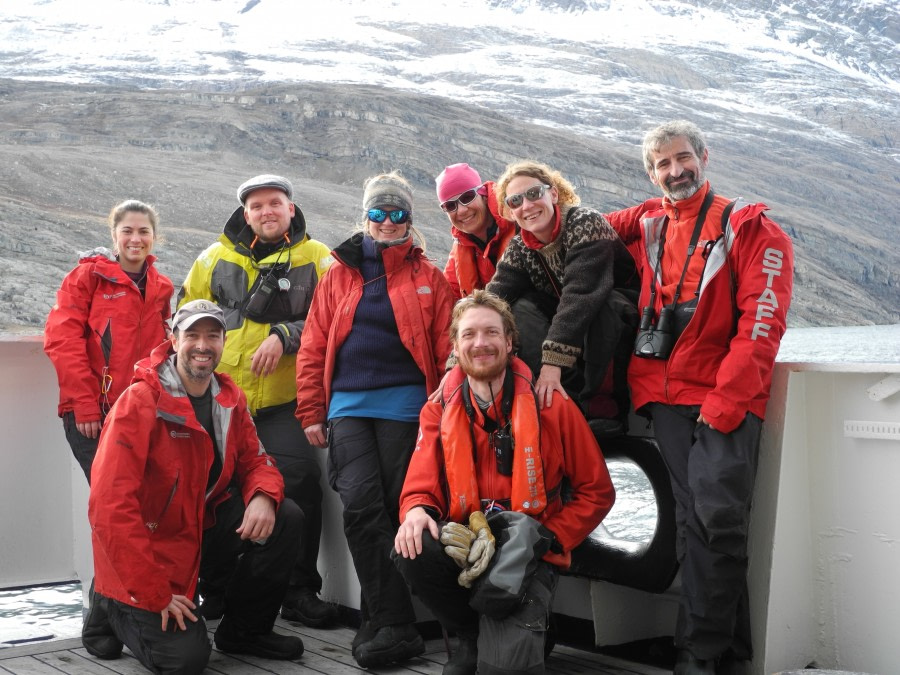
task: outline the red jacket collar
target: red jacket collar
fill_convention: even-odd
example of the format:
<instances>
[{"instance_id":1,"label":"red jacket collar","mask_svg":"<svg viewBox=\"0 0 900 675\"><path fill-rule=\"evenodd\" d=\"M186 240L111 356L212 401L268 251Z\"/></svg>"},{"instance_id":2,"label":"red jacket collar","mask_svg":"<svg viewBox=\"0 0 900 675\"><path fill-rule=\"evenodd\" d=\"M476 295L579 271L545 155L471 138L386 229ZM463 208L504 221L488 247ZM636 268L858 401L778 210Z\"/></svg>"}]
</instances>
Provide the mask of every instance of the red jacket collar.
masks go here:
<instances>
[{"instance_id":1,"label":"red jacket collar","mask_svg":"<svg viewBox=\"0 0 900 675\"><path fill-rule=\"evenodd\" d=\"M527 248L538 250L548 245L538 240L532 233L524 229L520 229L520 233L522 237L523 241ZM549 244L556 240L561 231L561 214L559 206L555 204L554 209L554 226Z\"/></svg>"},{"instance_id":2,"label":"red jacket collar","mask_svg":"<svg viewBox=\"0 0 900 675\"><path fill-rule=\"evenodd\" d=\"M710 188L710 184L708 180L695 194L686 199L673 202L667 196L663 198L663 207L666 214L671 220L682 220L695 218L698 214L704 200Z\"/></svg>"}]
</instances>

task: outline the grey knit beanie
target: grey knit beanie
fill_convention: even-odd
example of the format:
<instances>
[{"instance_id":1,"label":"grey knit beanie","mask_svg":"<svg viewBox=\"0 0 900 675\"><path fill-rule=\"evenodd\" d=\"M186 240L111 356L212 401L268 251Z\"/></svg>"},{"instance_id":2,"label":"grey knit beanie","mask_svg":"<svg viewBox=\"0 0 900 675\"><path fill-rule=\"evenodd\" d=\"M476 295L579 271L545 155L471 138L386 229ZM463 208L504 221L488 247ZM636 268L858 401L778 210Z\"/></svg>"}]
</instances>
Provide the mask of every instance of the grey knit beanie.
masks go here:
<instances>
[{"instance_id":1,"label":"grey knit beanie","mask_svg":"<svg viewBox=\"0 0 900 675\"><path fill-rule=\"evenodd\" d=\"M365 183L363 201L363 209L366 213L369 209L389 206L412 212L413 199L410 185L398 174L393 172L388 174L381 174L368 179Z\"/></svg>"}]
</instances>

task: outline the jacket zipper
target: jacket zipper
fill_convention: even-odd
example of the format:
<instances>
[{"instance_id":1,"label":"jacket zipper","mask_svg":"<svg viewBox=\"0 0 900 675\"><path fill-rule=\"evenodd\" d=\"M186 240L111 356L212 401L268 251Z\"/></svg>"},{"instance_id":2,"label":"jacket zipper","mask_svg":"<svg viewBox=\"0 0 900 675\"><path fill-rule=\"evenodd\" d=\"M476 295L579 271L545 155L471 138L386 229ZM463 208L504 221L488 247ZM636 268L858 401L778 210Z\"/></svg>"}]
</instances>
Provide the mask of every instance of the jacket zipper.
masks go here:
<instances>
[{"instance_id":1,"label":"jacket zipper","mask_svg":"<svg viewBox=\"0 0 900 675\"><path fill-rule=\"evenodd\" d=\"M159 524L172 502L176 493L180 477L180 469L176 474L175 480L165 505L156 521L148 522L147 521L146 526L151 532L155 532Z\"/></svg>"}]
</instances>

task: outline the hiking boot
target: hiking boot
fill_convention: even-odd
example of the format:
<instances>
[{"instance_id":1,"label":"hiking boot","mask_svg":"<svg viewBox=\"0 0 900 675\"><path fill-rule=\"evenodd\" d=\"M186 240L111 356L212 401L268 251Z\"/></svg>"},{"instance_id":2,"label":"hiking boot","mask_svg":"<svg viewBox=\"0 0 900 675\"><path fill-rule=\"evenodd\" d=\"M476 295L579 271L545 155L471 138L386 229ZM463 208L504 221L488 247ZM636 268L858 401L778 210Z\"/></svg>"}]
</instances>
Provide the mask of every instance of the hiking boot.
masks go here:
<instances>
[{"instance_id":1,"label":"hiking boot","mask_svg":"<svg viewBox=\"0 0 900 675\"><path fill-rule=\"evenodd\" d=\"M619 419L603 418L594 418L588 420L588 424L595 437L599 440L600 439L610 438L622 435L625 430L623 423Z\"/></svg>"},{"instance_id":2,"label":"hiking boot","mask_svg":"<svg viewBox=\"0 0 900 675\"><path fill-rule=\"evenodd\" d=\"M402 662L423 654L425 650L425 643L412 623L384 626L379 628L371 639L360 643L353 652L354 657L359 665L364 668L384 666L393 663Z\"/></svg>"},{"instance_id":3,"label":"hiking boot","mask_svg":"<svg viewBox=\"0 0 900 675\"><path fill-rule=\"evenodd\" d=\"M281 615L286 621L298 622L310 627L324 627L334 625L338 619L338 612L335 606L321 600L314 592L309 591L301 594L289 595L285 599L281 608Z\"/></svg>"},{"instance_id":4,"label":"hiking boot","mask_svg":"<svg viewBox=\"0 0 900 675\"><path fill-rule=\"evenodd\" d=\"M351 651L356 659L356 651L360 645L371 640L374 636L377 630L371 627L371 626L367 621L363 620L361 625L354 637L351 644Z\"/></svg>"},{"instance_id":5,"label":"hiking boot","mask_svg":"<svg viewBox=\"0 0 900 675\"><path fill-rule=\"evenodd\" d=\"M82 643L87 652L97 658L107 660L119 659L123 649L123 644L114 633L108 619L106 607L108 599L95 592L93 580L88 594L90 606L84 619L82 630Z\"/></svg>"},{"instance_id":6,"label":"hiking boot","mask_svg":"<svg viewBox=\"0 0 900 675\"><path fill-rule=\"evenodd\" d=\"M716 675L715 659L700 659L696 657L688 650L680 650L677 656L674 671L674 675Z\"/></svg>"},{"instance_id":7,"label":"hiking boot","mask_svg":"<svg viewBox=\"0 0 900 675\"><path fill-rule=\"evenodd\" d=\"M304 653L304 646L302 641L299 637L282 635L273 631L260 635L255 635L235 630L225 618L219 625L214 634L215 645L220 651L233 654L246 654L274 660L293 660L298 658Z\"/></svg>"},{"instance_id":8,"label":"hiking boot","mask_svg":"<svg viewBox=\"0 0 900 675\"><path fill-rule=\"evenodd\" d=\"M207 621L211 621L219 619L223 617L225 606L225 600L224 595L218 594L210 594L206 596L201 596L201 601L198 610L199 614L204 617Z\"/></svg>"},{"instance_id":9,"label":"hiking boot","mask_svg":"<svg viewBox=\"0 0 900 675\"><path fill-rule=\"evenodd\" d=\"M477 635L471 636L463 635L459 635L457 648L453 651L443 668L442 675L475 675L477 671Z\"/></svg>"}]
</instances>

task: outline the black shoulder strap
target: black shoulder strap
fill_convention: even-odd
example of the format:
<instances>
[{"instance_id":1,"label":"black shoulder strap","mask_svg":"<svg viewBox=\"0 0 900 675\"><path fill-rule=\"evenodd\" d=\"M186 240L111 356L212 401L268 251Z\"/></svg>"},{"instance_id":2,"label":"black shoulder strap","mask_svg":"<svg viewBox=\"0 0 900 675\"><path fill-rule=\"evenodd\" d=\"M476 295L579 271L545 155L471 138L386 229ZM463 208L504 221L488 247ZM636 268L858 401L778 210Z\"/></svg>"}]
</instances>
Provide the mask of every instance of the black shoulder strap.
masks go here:
<instances>
[{"instance_id":1,"label":"black shoulder strap","mask_svg":"<svg viewBox=\"0 0 900 675\"><path fill-rule=\"evenodd\" d=\"M723 236L726 234L726 228L728 224L731 213L735 205L737 200L735 199L730 202L724 209L722 215L721 224Z\"/></svg>"},{"instance_id":2,"label":"black shoulder strap","mask_svg":"<svg viewBox=\"0 0 900 675\"><path fill-rule=\"evenodd\" d=\"M737 294L737 286L733 268L730 263L727 233L727 227L729 223L729 219L737 200L735 199L730 202L723 210L721 223L722 229L722 237L725 259L725 263L728 268L730 278L733 319L732 335L736 334L739 315L737 305L736 292Z\"/></svg>"}]
</instances>

